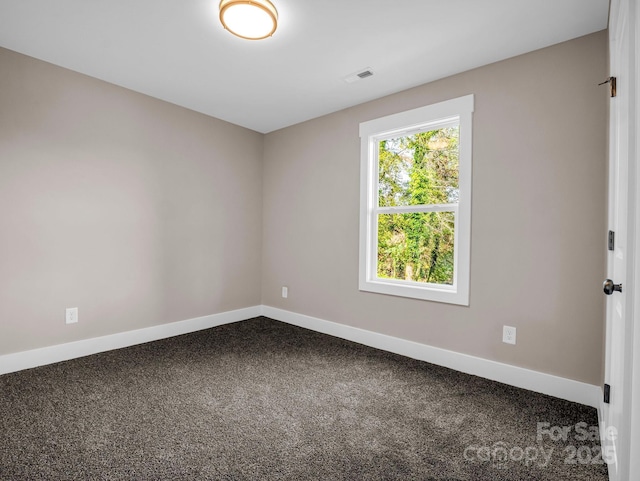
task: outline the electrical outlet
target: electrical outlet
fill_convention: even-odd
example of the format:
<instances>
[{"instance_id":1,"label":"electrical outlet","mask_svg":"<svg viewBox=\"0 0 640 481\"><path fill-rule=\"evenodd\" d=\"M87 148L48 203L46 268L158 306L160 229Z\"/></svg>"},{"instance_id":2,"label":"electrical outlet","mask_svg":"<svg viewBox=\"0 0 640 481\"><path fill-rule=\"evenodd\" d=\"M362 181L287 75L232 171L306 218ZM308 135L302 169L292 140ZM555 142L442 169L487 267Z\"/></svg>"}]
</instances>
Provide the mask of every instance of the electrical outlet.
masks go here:
<instances>
[{"instance_id":1,"label":"electrical outlet","mask_svg":"<svg viewBox=\"0 0 640 481\"><path fill-rule=\"evenodd\" d=\"M503 326L503 339L502 339L504 343L516 345L516 327L506 326L507 325Z\"/></svg>"},{"instance_id":2,"label":"electrical outlet","mask_svg":"<svg viewBox=\"0 0 640 481\"><path fill-rule=\"evenodd\" d=\"M76 307L74 308L67 308L66 311L66 324L78 323L78 308Z\"/></svg>"},{"instance_id":3,"label":"electrical outlet","mask_svg":"<svg viewBox=\"0 0 640 481\"><path fill-rule=\"evenodd\" d=\"M282 288L282 298L287 298L288 296L288 287L284 286Z\"/></svg>"}]
</instances>

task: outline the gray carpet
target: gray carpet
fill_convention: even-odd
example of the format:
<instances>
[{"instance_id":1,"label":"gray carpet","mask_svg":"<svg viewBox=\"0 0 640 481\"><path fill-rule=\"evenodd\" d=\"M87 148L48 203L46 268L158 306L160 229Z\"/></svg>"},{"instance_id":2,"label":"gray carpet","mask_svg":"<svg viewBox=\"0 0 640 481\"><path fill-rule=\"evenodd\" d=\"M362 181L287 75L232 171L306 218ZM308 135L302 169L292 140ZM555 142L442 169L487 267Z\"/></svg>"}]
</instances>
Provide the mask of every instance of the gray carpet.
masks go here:
<instances>
[{"instance_id":1,"label":"gray carpet","mask_svg":"<svg viewBox=\"0 0 640 481\"><path fill-rule=\"evenodd\" d=\"M0 480L539 480L606 480L606 466L597 459L598 441L585 440L573 427L567 439L553 440L545 433L537 440L538 421L553 426L598 425L594 409L471 376L263 318L258 318L191 334L16 373L0 376Z\"/></svg>"}]
</instances>

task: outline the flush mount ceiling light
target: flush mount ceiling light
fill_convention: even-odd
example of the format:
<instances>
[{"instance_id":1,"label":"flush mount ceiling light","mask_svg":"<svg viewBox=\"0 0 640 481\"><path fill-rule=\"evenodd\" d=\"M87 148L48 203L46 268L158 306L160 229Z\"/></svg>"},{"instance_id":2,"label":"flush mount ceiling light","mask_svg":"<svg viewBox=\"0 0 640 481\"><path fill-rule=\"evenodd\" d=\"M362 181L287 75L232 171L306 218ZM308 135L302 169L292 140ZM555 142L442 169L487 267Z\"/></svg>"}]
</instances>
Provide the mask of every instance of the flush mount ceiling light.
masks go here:
<instances>
[{"instance_id":1,"label":"flush mount ceiling light","mask_svg":"<svg viewBox=\"0 0 640 481\"><path fill-rule=\"evenodd\" d=\"M273 4L267 0L221 0L219 7L219 17L221 22L226 29L233 34L244 39L257 40L266 38L272 35L276 31L278 14Z\"/></svg>"}]
</instances>

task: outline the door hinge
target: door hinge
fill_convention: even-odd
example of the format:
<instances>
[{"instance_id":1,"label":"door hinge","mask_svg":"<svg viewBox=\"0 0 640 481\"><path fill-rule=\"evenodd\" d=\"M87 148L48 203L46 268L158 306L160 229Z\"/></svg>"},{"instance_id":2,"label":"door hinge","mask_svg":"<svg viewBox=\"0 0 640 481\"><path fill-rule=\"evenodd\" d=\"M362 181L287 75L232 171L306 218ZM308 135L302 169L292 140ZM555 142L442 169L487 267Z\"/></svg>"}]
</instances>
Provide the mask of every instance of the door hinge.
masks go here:
<instances>
[{"instance_id":1,"label":"door hinge","mask_svg":"<svg viewBox=\"0 0 640 481\"><path fill-rule=\"evenodd\" d=\"M604 384L604 403L609 404L610 402L610 385L608 384Z\"/></svg>"},{"instance_id":2,"label":"door hinge","mask_svg":"<svg viewBox=\"0 0 640 481\"><path fill-rule=\"evenodd\" d=\"M609 230L608 233L608 249L609 251L613 251L615 247L615 232L611 230Z\"/></svg>"},{"instance_id":3,"label":"door hinge","mask_svg":"<svg viewBox=\"0 0 640 481\"><path fill-rule=\"evenodd\" d=\"M616 97L617 95L617 81L616 77L611 76L613 77L610 77L606 80L598 85L610 84L610 96L612 97Z\"/></svg>"}]
</instances>

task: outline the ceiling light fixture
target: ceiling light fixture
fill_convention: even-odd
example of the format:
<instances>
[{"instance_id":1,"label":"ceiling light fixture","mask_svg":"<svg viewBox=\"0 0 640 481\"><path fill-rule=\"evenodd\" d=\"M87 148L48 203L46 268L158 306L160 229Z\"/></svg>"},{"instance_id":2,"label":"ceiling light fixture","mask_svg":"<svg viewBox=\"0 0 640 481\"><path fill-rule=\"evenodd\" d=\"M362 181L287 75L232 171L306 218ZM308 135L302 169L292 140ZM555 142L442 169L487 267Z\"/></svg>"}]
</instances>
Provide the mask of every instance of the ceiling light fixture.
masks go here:
<instances>
[{"instance_id":1,"label":"ceiling light fixture","mask_svg":"<svg viewBox=\"0 0 640 481\"><path fill-rule=\"evenodd\" d=\"M245 39L256 40L263 39L273 35L277 27L278 14L273 4L268 0L221 0L219 7L219 17L222 24L228 31L237 36Z\"/></svg>"}]
</instances>

